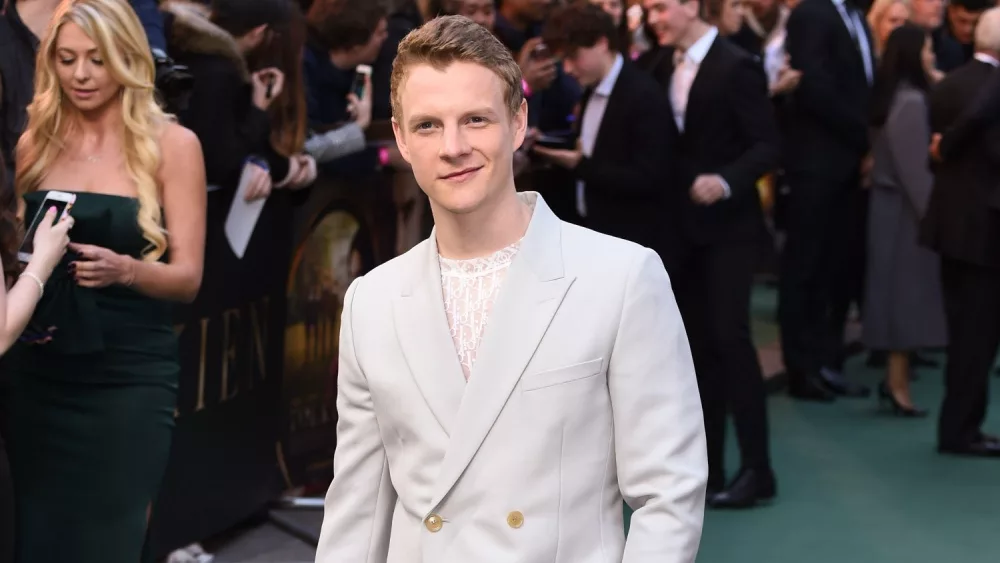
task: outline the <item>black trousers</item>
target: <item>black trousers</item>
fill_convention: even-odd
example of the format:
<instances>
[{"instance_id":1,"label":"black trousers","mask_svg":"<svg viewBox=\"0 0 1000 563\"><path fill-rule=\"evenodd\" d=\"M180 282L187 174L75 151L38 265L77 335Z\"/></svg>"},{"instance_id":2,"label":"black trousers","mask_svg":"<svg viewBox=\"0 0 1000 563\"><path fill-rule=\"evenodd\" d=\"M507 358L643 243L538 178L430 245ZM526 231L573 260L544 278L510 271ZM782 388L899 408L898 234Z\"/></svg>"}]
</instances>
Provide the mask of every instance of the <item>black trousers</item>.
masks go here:
<instances>
[{"instance_id":1,"label":"black trousers","mask_svg":"<svg viewBox=\"0 0 1000 563\"><path fill-rule=\"evenodd\" d=\"M839 252L834 257L834 271L831 283L831 304L827 332L828 339L826 353L822 358L823 366L842 372L847 356L847 347L845 343L844 336L851 305L856 304L860 310L863 306L867 250L867 231L869 191L856 189L849 193L845 239L834 248Z\"/></svg>"},{"instance_id":2,"label":"black trousers","mask_svg":"<svg viewBox=\"0 0 1000 563\"><path fill-rule=\"evenodd\" d=\"M759 254L757 244L752 241L744 243L723 243L687 249L679 256L671 273L677 299L691 347L698 378L707 436L710 486L721 489L726 477L724 466L725 436L727 414L732 414L741 456L742 468L770 469L766 390L750 328L750 303L753 275Z\"/></svg>"},{"instance_id":3,"label":"black trousers","mask_svg":"<svg viewBox=\"0 0 1000 563\"><path fill-rule=\"evenodd\" d=\"M852 280L860 279L859 274L846 273L850 258L852 224L864 219L850 213L858 195L857 177L855 173L840 181L815 175L788 174L791 189L787 199L785 213L786 242L781 256L779 290L779 319L783 357L791 383L805 375L817 373L820 368L837 364L836 358L842 349L844 325Z\"/></svg>"},{"instance_id":4,"label":"black trousers","mask_svg":"<svg viewBox=\"0 0 1000 563\"><path fill-rule=\"evenodd\" d=\"M938 423L938 445L948 447L960 447L978 439L987 409L989 376L1000 344L1000 270L987 268L944 257L942 261L941 276L949 340L945 373L945 394Z\"/></svg>"}]
</instances>

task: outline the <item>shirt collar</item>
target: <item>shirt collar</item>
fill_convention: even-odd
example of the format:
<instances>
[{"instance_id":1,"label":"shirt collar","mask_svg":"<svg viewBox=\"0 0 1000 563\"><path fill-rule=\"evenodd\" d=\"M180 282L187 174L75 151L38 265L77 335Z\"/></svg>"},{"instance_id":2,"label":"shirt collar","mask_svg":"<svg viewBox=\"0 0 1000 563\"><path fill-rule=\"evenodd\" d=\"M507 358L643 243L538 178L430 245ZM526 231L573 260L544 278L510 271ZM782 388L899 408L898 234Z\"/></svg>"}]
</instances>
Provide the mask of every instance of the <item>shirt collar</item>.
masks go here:
<instances>
[{"instance_id":1,"label":"shirt collar","mask_svg":"<svg viewBox=\"0 0 1000 563\"><path fill-rule=\"evenodd\" d=\"M708 52L718 35L718 29L713 26L685 52L685 56L694 63L700 65L706 56Z\"/></svg>"},{"instance_id":2,"label":"shirt collar","mask_svg":"<svg viewBox=\"0 0 1000 563\"><path fill-rule=\"evenodd\" d=\"M846 8L846 0L832 0L832 2L835 6L839 8L844 7Z\"/></svg>"},{"instance_id":3,"label":"shirt collar","mask_svg":"<svg viewBox=\"0 0 1000 563\"><path fill-rule=\"evenodd\" d=\"M994 67L1000 67L1000 61L993 57L987 54L979 52L974 53L974 58L979 61L990 65Z\"/></svg>"},{"instance_id":4,"label":"shirt collar","mask_svg":"<svg viewBox=\"0 0 1000 563\"><path fill-rule=\"evenodd\" d=\"M622 68L624 63L624 60L621 54L616 54L614 61L608 73L595 89L594 93L598 95L606 97L610 96Z\"/></svg>"}]
</instances>

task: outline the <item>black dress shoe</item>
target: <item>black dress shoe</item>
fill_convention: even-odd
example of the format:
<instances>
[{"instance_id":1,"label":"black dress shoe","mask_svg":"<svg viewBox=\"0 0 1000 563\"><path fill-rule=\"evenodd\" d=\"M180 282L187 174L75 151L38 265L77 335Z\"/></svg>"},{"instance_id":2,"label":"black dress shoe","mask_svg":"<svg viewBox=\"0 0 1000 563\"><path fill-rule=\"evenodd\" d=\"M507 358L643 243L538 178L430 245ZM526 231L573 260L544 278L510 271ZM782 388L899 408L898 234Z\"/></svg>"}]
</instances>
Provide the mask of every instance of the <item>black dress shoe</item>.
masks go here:
<instances>
[{"instance_id":1,"label":"black dress shoe","mask_svg":"<svg viewBox=\"0 0 1000 563\"><path fill-rule=\"evenodd\" d=\"M956 445L942 445L937 448L940 453L963 456L982 457L1000 457L1000 441L996 441L985 438L982 438L966 444Z\"/></svg>"},{"instance_id":2,"label":"black dress shoe","mask_svg":"<svg viewBox=\"0 0 1000 563\"><path fill-rule=\"evenodd\" d=\"M710 497L708 503L710 507L720 509L747 508L752 507L759 503L772 500L777 494L776 480L771 469L763 470L745 468L741 470L737 476L726 489Z\"/></svg>"},{"instance_id":3,"label":"black dress shoe","mask_svg":"<svg viewBox=\"0 0 1000 563\"><path fill-rule=\"evenodd\" d=\"M828 368L822 368L820 372L823 384L833 393L837 395L854 398L863 398L871 395L871 390L869 387L848 381L842 373Z\"/></svg>"},{"instance_id":4,"label":"black dress shoe","mask_svg":"<svg viewBox=\"0 0 1000 563\"><path fill-rule=\"evenodd\" d=\"M818 376L789 377L788 388L789 395L793 398L806 401L825 402L833 402L837 396L822 382Z\"/></svg>"}]
</instances>

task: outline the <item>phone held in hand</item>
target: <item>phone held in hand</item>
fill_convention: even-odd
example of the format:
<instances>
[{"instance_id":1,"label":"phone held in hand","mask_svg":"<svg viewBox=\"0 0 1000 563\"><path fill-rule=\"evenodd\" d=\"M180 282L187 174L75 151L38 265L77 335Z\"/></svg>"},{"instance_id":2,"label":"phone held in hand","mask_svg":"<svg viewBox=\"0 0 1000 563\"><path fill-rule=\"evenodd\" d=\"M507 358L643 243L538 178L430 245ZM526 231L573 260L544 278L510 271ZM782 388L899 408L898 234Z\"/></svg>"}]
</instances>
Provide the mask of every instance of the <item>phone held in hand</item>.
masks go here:
<instances>
[{"instance_id":1,"label":"phone held in hand","mask_svg":"<svg viewBox=\"0 0 1000 563\"><path fill-rule=\"evenodd\" d=\"M540 43L534 47L531 53L531 58L535 60L546 60L551 58L551 53L548 47L544 43Z\"/></svg>"},{"instance_id":2,"label":"phone held in hand","mask_svg":"<svg viewBox=\"0 0 1000 563\"><path fill-rule=\"evenodd\" d=\"M76 199L76 194L57 191L51 191L46 194L45 198L35 214L26 233L18 252L18 259L22 262L26 263L31 260L33 253L33 241L39 224L50 207L56 207L57 210L53 225L69 212Z\"/></svg>"},{"instance_id":3,"label":"phone held in hand","mask_svg":"<svg viewBox=\"0 0 1000 563\"><path fill-rule=\"evenodd\" d=\"M555 149L573 150L576 146L576 141L572 131L561 131L557 132L540 133L534 140L534 144L538 146Z\"/></svg>"},{"instance_id":4,"label":"phone held in hand","mask_svg":"<svg viewBox=\"0 0 1000 563\"><path fill-rule=\"evenodd\" d=\"M273 92L276 78L273 74L266 76L266 89L265 96L267 100L271 100L274 96Z\"/></svg>"},{"instance_id":5,"label":"phone held in hand","mask_svg":"<svg viewBox=\"0 0 1000 563\"><path fill-rule=\"evenodd\" d=\"M355 77L353 82L351 92L359 99L363 99L366 93L365 90L366 78L370 79L372 72L372 66L362 64L357 66L355 70Z\"/></svg>"}]
</instances>

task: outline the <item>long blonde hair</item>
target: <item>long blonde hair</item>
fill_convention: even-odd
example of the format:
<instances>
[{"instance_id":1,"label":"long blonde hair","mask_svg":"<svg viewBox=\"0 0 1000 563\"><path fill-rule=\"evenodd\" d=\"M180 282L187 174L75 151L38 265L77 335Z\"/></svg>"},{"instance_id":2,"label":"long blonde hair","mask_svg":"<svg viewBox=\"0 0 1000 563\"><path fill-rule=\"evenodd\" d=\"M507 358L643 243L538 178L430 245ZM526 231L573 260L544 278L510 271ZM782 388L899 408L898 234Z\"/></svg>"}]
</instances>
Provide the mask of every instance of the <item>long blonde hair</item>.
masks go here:
<instances>
[{"instance_id":1,"label":"long blonde hair","mask_svg":"<svg viewBox=\"0 0 1000 563\"><path fill-rule=\"evenodd\" d=\"M157 261L167 249L167 238L162 222L157 175L161 161L159 141L163 128L171 119L158 105L155 95L155 64L149 49L146 35L137 16L125 0L64 0L57 9L38 51L34 83L35 95L27 109L28 119L27 126L17 145L16 184L18 196L37 190L51 166L65 147L64 141L75 125L74 120L66 118L66 100L55 69L56 40L61 29L67 23L77 24L97 46L103 60L111 75L122 87L120 94L123 120L123 147L127 172L136 185L139 205L137 222L144 238L149 244L142 254L145 261Z\"/></svg>"}]
</instances>

